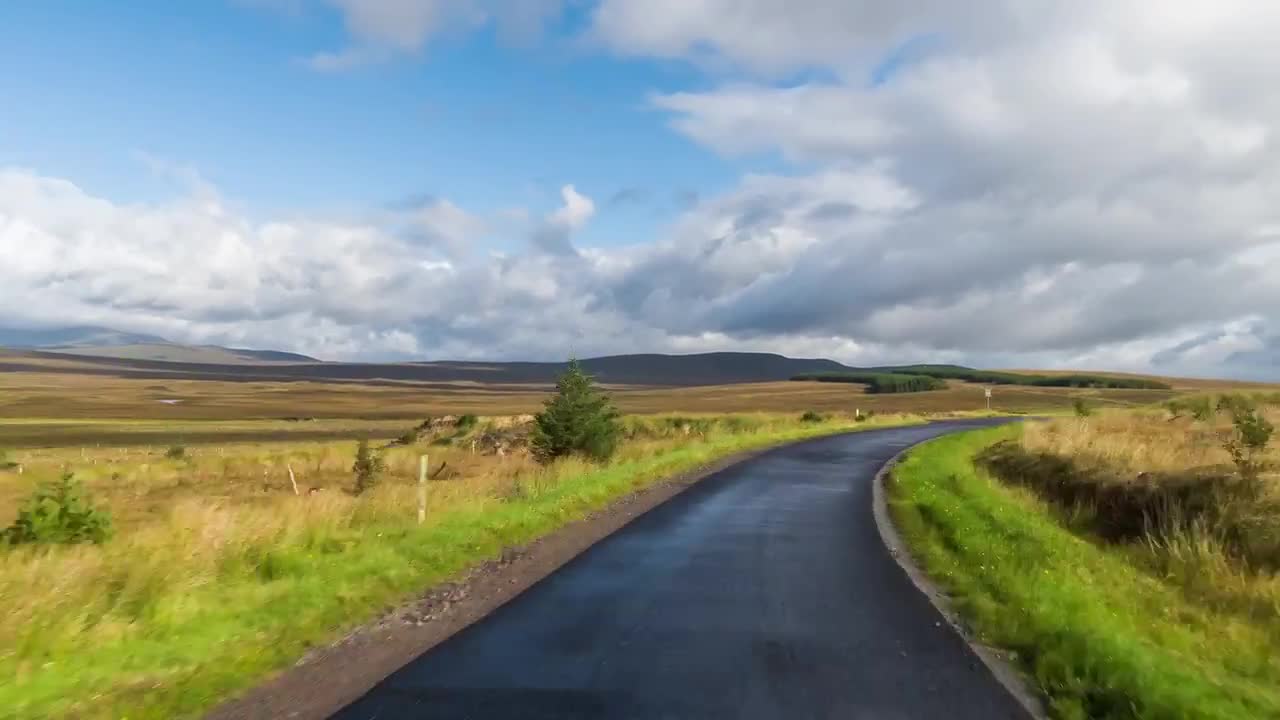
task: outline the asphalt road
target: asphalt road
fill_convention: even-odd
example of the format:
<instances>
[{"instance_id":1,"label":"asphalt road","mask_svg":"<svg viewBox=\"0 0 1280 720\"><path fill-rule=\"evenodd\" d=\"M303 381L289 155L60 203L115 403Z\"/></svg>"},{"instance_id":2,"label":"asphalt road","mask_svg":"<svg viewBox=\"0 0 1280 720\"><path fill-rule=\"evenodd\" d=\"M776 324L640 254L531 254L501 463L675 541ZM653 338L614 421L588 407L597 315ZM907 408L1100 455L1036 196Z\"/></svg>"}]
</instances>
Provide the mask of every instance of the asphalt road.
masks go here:
<instances>
[{"instance_id":1,"label":"asphalt road","mask_svg":"<svg viewBox=\"0 0 1280 720\"><path fill-rule=\"evenodd\" d=\"M822 439L782 448L715 474L612 535L483 620L421 656L335 716L341 720L655 718L808 718L997 720L1027 716L910 581L883 546L872 517L872 476L902 448L975 423L965 422L867 432Z\"/></svg>"}]
</instances>

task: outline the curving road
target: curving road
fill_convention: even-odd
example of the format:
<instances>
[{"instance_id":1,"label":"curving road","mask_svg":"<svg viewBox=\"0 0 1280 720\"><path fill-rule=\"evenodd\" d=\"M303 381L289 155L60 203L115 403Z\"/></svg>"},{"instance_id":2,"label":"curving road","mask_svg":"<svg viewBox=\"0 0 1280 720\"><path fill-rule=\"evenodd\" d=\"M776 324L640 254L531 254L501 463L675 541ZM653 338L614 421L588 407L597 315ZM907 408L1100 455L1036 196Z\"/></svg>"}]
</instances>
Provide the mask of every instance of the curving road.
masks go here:
<instances>
[{"instance_id":1,"label":"curving road","mask_svg":"<svg viewBox=\"0 0 1280 720\"><path fill-rule=\"evenodd\" d=\"M494 613L414 661L335 716L341 720L653 718L825 718L993 720L1028 717L911 582L884 547L872 519L872 476L903 447L989 420L872 431L822 439L781 448L711 476L602 541Z\"/></svg>"}]
</instances>

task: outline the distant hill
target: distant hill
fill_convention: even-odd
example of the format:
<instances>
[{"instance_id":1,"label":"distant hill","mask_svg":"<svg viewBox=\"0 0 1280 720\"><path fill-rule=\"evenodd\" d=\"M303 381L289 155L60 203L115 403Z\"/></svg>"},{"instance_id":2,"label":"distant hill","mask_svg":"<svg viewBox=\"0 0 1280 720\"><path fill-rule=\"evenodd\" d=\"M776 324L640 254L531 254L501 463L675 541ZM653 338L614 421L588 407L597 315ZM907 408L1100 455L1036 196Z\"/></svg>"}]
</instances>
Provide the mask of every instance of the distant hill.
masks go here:
<instances>
[{"instance_id":1,"label":"distant hill","mask_svg":"<svg viewBox=\"0 0 1280 720\"><path fill-rule=\"evenodd\" d=\"M565 362L502 362L340 363L293 359L299 356L255 352L257 359L247 360L225 348L210 349L171 345L155 346L143 345L125 347L37 349L0 354L0 371L70 372L145 378L173 378L242 381L467 382L491 384L545 384L553 382L566 366ZM638 354L583 359L585 369L603 383L619 385L689 386L781 381L799 374L848 371L849 367L830 360L788 358L777 354L728 352L687 355Z\"/></svg>"},{"instance_id":2,"label":"distant hill","mask_svg":"<svg viewBox=\"0 0 1280 720\"><path fill-rule=\"evenodd\" d=\"M64 328L40 329L0 328L0 347L23 350L32 350L89 357L211 364L254 364L268 362L320 362L314 358L299 354L272 350L257 350L206 345L196 346L177 344L158 336L118 331L106 327L82 326Z\"/></svg>"},{"instance_id":3,"label":"distant hill","mask_svg":"<svg viewBox=\"0 0 1280 720\"><path fill-rule=\"evenodd\" d=\"M167 340L157 336L117 331L109 328L90 326L44 329L29 329L0 327L0 347L27 349L63 347L86 347L121 346L139 344L168 344Z\"/></svg>"}]
</instances>

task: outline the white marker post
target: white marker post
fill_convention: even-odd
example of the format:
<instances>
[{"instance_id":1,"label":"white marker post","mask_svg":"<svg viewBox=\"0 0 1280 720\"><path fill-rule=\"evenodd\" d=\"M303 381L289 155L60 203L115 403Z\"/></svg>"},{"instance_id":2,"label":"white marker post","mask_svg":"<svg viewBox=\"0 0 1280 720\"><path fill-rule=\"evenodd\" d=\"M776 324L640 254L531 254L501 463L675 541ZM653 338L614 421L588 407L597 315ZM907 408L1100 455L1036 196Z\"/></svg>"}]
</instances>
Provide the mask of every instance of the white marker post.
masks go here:
<instances>
[{"instance_id":1,"label":"white marker post","mask_svg":"<svg viewBox=\"0 0 1280 720\"><path fill-rule=\"evenodd\" d=\"M424 524L426 515L426 485L429 461L429 456L425 454L420 456L418 490L418 524Z\"/></svg>"},{"instance_id":2,"label":"white marker post","mask_svg":"<svg viewBox=\"0 0 1280 720\"><path fill-rule=\"evenodd\" d=\"M990 412L991 408L992 388L988 387L984 388L984 392L986 400L987 410Z\"/></svg>"}]
</instances>

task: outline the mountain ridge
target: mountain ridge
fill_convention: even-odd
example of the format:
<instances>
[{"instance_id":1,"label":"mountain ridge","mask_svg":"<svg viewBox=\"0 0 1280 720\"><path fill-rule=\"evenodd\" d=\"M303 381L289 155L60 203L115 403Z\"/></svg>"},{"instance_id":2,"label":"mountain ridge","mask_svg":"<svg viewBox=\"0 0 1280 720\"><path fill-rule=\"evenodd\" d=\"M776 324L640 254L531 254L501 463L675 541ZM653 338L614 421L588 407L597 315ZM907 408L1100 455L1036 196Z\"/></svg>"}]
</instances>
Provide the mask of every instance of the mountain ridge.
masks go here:
<instances>
[{"instance_id":1,"label":"mountain ridge","mask_svg":"<svg viewBox=\"0 0 1280 720\"><path fill-rule=\"evenodd\" d=\"M190 345L174 342L160 336L122 331L100 326L85 325L63 327L41 328L0 327L0 348L30 350L79 356L181 362L205 362L233 364L268 362L321 362L315 358L302 354L277 350L228 347L213 345Z\"/></svg>"}]
</instances>

